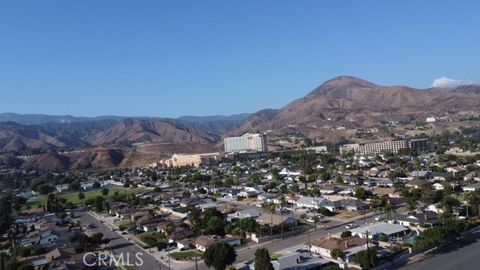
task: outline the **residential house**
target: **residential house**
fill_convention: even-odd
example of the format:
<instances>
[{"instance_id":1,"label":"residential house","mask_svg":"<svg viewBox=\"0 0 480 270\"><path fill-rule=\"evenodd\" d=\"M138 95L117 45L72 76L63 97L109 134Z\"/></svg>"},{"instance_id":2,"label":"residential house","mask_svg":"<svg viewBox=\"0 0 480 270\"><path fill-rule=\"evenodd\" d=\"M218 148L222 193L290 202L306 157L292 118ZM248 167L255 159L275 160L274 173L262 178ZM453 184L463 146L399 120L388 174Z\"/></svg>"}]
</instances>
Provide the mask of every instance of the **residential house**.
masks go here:
<instances>
[{"instance_id":1,"label":"residential house","mask_svg":"<svg viewBox=\"0 0 480 270\"><path fill-rule=\"evenodd\" d=\"M362 201L355 199L351 199L353 200L342 200L342 208L348 211L355 211L366 210L370 208L368 204Z\"/></svg>"},{"instance_id":2,"label":"residential house","mask_svg":"<svg viewBox=\"0 0 480 270\"><path fill-rule=\"evenodd\" d=\"M391 187L387 188L385 187L375 187L371 190L373 194L381 197L385 195L389 196L391 198L397 198L401 197L401 193L395 188Z\"/></svg>"},{"instance_id":3,"label":"residential house","mask_svg":"<svg viewBox=\"0 0 480 270\"><path fill-rule=\"evenodd\" d=\"M439 224L438 214L434 212L430 211L422 211L424 212L413 214L396 214L387 222L393 223L397 223L403 226L411 227L414 226L426 226L431 227L435 226Z\"/></svg>"},{"instance_id":4,"label":"residential house","mask_svg":"<svg viewBox=\"0 0 480 270\"><path fill-rule=\"evenodd\" d=\"M272 265L275 270L315 270L324 269L330 266L334 266L334 263L324 259L312 256L307 253L295 253L280 257L276 260L271 261ZM250 269L254 269L252 266ZM256 270L261 270L260 268Z\"/></svg>"},{"instance_id":5,"label":"residential house","mask_svg":"<svg viewBox=\"0 0 480 270\"><path fill-rule=\"evenodd\" d=\"M251 208L249 208L237 211L237 212L227 215L227 221L232 222L247 218L253 218L255 219L261 215L261 213L257 208L253 207Z\"/></svg>"},{"instance_id":6,"label":"residential house","mask_svg":"<svg viewBox=\"0 0 480 270\"><path fill-rule=\"evenodd\" d=\"M353 260L354 255L360 251L367 249L367 240L354 236L344 238L326 238L314 241L311 244L311 252L325 258L332 259L331 251L335 249L338 249L342 251L344 255L341 259L345 261L345 262L349 262Z\"/></svg>"},{"instance_id":7,"label":"residential house","mask_svg":"<svg viewBox=\"0 0 480 270\"><path fill-rule=\"evenodd\" d=\"M241 245L241 239L234 237L227 237L223 238L219 236L215 235L204 235L197 237L195 244L196 248L197 249L203 252L205 252L208 247L216 243L225 243L230 245L231 246L236 246Z\"/></svg>"},{"instance_id":8,"label":"residential house","mask_svg":"<svg viewBox=\"0 0 480 270\"><path fill-rule=\"evenodd\" d=\"M409 173L409 176L414 178L421 179L430 179L432 176L432 172L430 171L424 170L420 170L418 171L413 171Z\"/></svg>"},{"instance_id":9,"label":"residential house","mask_svg":"<svg viewBox=\"0 0 480 270\"><path fill-rule=\"evenodd\" d=\"M303 196L304 197L300 197L295 203L297 207L302 207L318 209L324 206L329 200L326 199L321 197L317 197Z\"/></svg>"},{"instance_id":10,"label":"residential house","mask_svg":"<svg viewBox=\"0 0 480 270\"><path fill-rule=\"evenodd\" d=\"M412 180L408 182L404 185L407 187L409 187L417 189L421 188L423 184L429 183L424 180Z\"/></svg>"},{"instance_id":11,"label":"residential house","mask_svg":"<svg viewBox=\"0 0 480 270\"><path fill-rule=\"evenodd\" d=\"M323 185L319 185L319 188L320 194L327 195L335 194L343 189L339 188L334 185L331 185L325 184Z\"/></svg>"},{"instance_id":12,"label":"residential house","mask_svg":"<svg viewBox=\"0 0 480 270\"><path fill-rule=\"evenodd\" d=\"M55 185L55 190L59 193L61 193L69 190L69 184L61 184L59 185Z\"/></svg>"},{"instance_id":13,"label":"residential house","mask_svg":"<svg viewBox=\"0 0 480 270\"><path fill-rule=\"evenodd\" d=\"M368 233L368 237L372 239L378 239L382 235L386 235L390 239L407 235L410 231L409 229L401 225L397 224L392 224L384 222L379 222L356 228L351 230L352 236L357 236L361 238L366 238Z\"/></svg>"},{"instance_id":14,"label":"residential house","mask_svg":"<svg viewBox=\"0 0 480 270\"><path fill-rule=\"evenodd\" d=\"M478 182L462 187L463 192L473 192L480 191L480 182Z\"/></svg>"},{"instance_id":15,"label":"residential house","mask_svg":"<svg viewBox=\"0 0 480 270\"><path fill-rule=\"evenodd\" d=\"M292 228L297 226L298 224L298 220L289 215L281 215L274 213L275 214L267 213L263 213L262 215L257 218L257 221L260 225L267 226L279 227L283 224L284 227L287 227Z\"/></svg>"}]
</instances>

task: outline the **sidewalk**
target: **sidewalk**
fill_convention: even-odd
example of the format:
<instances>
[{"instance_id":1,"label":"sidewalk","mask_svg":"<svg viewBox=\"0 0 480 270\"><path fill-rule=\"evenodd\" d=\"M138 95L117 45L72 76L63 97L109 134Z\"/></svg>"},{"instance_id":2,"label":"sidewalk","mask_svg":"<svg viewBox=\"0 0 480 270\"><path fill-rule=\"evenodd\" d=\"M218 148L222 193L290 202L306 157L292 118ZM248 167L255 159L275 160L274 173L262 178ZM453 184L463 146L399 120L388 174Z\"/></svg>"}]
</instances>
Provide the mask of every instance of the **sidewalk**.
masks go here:
<instances>
[{"instance_id":1,"label":"sidewalk","mask_svg":"<svg viewBox=\"0 0 480 270\"><path fill-rule=\"evenodd\" d=\"M146 248L142 247L139 243L147 247L147 244L142 242L141 240L134 236L130 234L124 235L117 233L119 236L124 238L128 241L134 244L143 250L148 254L164 265L168 265L169 261L169 257L167 252L160 251L156 248ZM100 221L107 227L111 229L118 230L118 226L115 225L110 219L91 211L86 212L96 219ZM177 261L171 258L170 264L172 269L182 269L194 266L194 262L186 261ZM175 252L178 250L173 250L170 254Z\"/></svg>"}]
</instances>

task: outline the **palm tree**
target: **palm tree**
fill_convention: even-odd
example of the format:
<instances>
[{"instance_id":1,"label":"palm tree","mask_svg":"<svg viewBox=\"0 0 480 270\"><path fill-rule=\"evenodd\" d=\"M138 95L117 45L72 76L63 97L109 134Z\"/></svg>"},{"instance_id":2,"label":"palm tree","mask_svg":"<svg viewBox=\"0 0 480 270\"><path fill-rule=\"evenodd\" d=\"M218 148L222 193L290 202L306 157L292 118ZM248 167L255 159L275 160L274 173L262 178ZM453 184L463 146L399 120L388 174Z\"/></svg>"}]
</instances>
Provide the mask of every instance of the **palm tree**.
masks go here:
<instances>
[{"instance_id":1,"label":"palm tree","mask_svg":"<svg viewBox=\"0 0 480 270\"><path fill-rule=\"evenodd\" d=\"M197 238L200 232L201 232L201 228L202 224L201 223L200 214L197 209L198 208L193 208L189 215L190 227L192 231L194 238L194 243L196 243ZM195 264L195 269L198 270L197 252L195 250L194 254Z\"/></svg>"},{"instance_id":2,"label":"palm tree","mask_svg":"<svg viewBox=\"0 0 480 270\"><path fill-rule=\"evenodd\" d=\"M417 181L419 178L419 172L421 165L420 161L419 159L415 159L414 163L414 167L416 171Z\"/></svg>"},{"instance_id":3,"label":"palm tree","mask_svg":"<svg viewBox=\"0 0 480 270\"><path fill-rule=\"evenodd\" d=\"M407 206L409 211L413 211L417 209L417 207L418 201L413 198L409 198L407 202Z\"/></svg>"},{"instance_id":4,"label":"palm tree","mask_svg":"<svg viewBox=\"0 0 480 270\"><path fill-rule=\"evenodd\" d=\"M270 236L273 236L273 215L275 212L275 204L273 203L266 203L268 204L264 204L263 207L265 211L270 213L271 214L270 229Z\"/></svg>"},{"instance_id":5,"label":"palm tree","mask_svg":"<svg viewBox=\"0 0 480 270\"><path fill-rule=\"evenodd\" d=\"M318 223L320 219L319 216L315 215L313 218L314 224L314 230L316 230L317 224Z\"/></svg>"},{"instance_id":6,"label":"palm tree","mask_svg":"<svg viewBox=\"0 0 480 270\"><path fill-rule=\"evenodd\" d=\"M165 228L165 232L167 236L167 241L168 243L171 236L172 236L175 231L175 227L173 223L171 223L171 222L167 224ZM170 254L170 249L168 249L168 269L170 270L170 259L171 261Z\"/></svg>"},{"instance_id":7,"label":"palm tree","mask_svg":"<svg viewBox=\"0 0 480 270\"><path fill-rule=\"evenodd\" d=\"M280 199L280 211L282 224L281 225L281 231L282 239L284 239L284 234L283 213L283 208L286 204L286 201L284 196L283 195Z\"/></svg>"},{"instance_id":8,"label":"palm tree","mask_svg":"<svg viewBox=\"0 0 480 270\"><path fill-rule=\"evenodd\" d=\"M395 213L395 210L393 206L390 202L386 202L388 203L384 206L383 211L386 217L386 219L391 219L391 216L394 211Z\"/></svg>"},{"instance_id":9,"label":"palm tree","mask_svg":"<svg viewBox=\"0 0 480 270\"><path fill-rule=\"evenodd\" d=\"M471 192L466 194L465 198L470 206L476 206L475 213L477 215L479 215L480 211L480 193L478 192ZM468 211L467 214L468 216Z\"/></svg>"}]
</instances>

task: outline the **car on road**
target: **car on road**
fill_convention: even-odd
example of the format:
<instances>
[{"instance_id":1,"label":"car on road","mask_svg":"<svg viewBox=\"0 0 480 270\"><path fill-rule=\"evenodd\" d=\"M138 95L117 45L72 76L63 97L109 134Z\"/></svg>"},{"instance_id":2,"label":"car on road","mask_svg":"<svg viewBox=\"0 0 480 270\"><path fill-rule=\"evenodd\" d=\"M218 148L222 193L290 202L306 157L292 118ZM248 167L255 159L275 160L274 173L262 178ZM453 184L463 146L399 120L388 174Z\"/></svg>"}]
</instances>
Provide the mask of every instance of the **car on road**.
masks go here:
<instances>
[{"instance_id":1,"label":"car on road","mask_svg":"<svg viewBox=\"0 0 480 270\"><path fill-rule=\"evenodd\" d=\"M354 223L350 223L346 225L345 228L348 229L352 229L357 227L359 226Z\"/></svg>"},{"instance_id":2,"label":"car on road","mask_svg":"<svg viewBox=\"0 0 480 270\"><path fill-rule=\"evenodd\" d=\"M164 247L163 251L168 252L176 249L176 247L174 246L170 246L165 248Z\"/></svg>"},{"instance_id":3,"label":"car on road","mask_svg":"<svg viewBox=\"0 0 480 270\"><path fill-rule=\"evenodd\" d=\"M317 215L315 216L313 216L306 219L306 221L311 223L315 223L315 217L318 217L318 221L319 221L321 217Z\"/></svg>"},{"instance_id":4,"label":"car on road","mask_svg":"<svg viewBox=\"0 0 480 270\"><path fill-rule=\"evenodd\" d=\"M384 217L381 215L377 216L373 219L376 221L380 221L384 220Z\"/></svg>"},{"instance_id":5,"label":"car on road","mask_svg":"<svg viewBox=\"0 0 480 270\"><path fill-rule=\"evenodd\" d=\"M96 225L92 223L93 224L88 224L87 227L87 229L93 229L97 228L97 225Z\"/></svg>"}]
</instances>

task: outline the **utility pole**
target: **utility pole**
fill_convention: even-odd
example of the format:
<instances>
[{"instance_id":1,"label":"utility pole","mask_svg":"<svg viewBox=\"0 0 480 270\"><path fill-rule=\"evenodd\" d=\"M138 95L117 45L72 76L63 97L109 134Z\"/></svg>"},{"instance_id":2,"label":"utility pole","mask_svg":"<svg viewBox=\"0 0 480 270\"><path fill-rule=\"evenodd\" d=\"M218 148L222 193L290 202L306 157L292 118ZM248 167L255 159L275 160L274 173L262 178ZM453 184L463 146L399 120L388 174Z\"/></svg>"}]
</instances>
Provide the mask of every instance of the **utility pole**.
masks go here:
<instances>
[{"instance_id":1,"label":"utility pole","mask_svg":"<svg viewBox=\"0 0 480 270\"><path fill-rule=\"evenodd\" d=\"M312 256L311 247L310 237L309 228L309 224L307 224L307 230L308 244L308 248L310 256Z\"/></svg>"},{"instance_id":2,"label":"utility pole","mask_svg":"<svg viewBox=\"0 0 480 270\"><path fill-rule=\"evenodd\" d=\"M366 238L367 252L368 268L366 269L371 270L371 260L370 255L369 240L369 235L367 230L366 233Z\"/></svg>"},{"instance_id":3,"label":"utility pole","mask_svg":"<svg viewBox=\"0 0 480 270\"><path fill-rule=\"evenodd\" d=\"M281 220L281 229L282 241L284 238L284 227L283 212L283 206L279 206L282 208L280 208Z\"/></svg>"},{"instance_id":4,"label":"utility pole","mask_svg":"<svg viewBox=\"0 0 480 270\"><path fill-rule=\"evenodd\" d=\"M168 250L168 270L171 270L170 261L171 261L170 254L170 250Z\"/></svg>"},{"instance_id":5,"label":"utility pole","mask_svg":"<svg viewBox=\"0 0 480 270\"><path fill-rule=\"evenodd\" d=\"M194 253L195 251L194 259L195 257L195 269L198 270L198 263L197 256L197 252L195 249Z\"/></svg>"}]
</instances>

